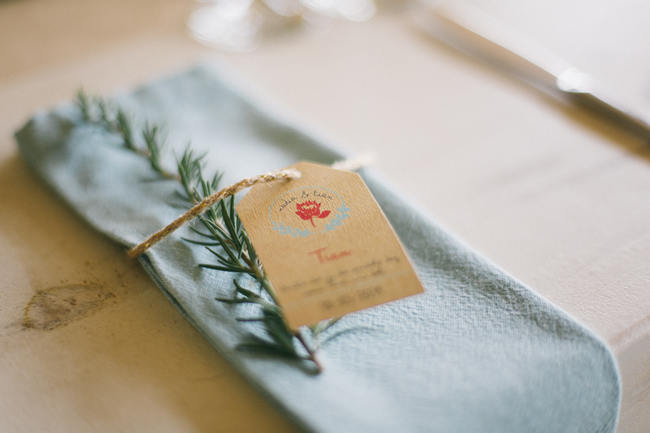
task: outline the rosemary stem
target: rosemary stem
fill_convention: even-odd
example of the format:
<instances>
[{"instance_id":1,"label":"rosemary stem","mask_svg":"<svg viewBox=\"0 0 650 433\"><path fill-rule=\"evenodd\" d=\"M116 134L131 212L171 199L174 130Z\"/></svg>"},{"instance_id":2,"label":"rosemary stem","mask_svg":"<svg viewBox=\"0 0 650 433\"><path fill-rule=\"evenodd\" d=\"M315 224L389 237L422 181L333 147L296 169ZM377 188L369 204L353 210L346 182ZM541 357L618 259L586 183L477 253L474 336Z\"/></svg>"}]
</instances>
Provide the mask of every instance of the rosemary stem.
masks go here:
<instances>
[{"instance_id":1,"label":"rosemary stem","mask_svg":"<svg viewBox=\"0 0 650 433\"><path fill-rule=\"evenodd\" d=\"M307 344L299 330L297 330L294 335L298 340L307 352L309 360L313 362L317 369L318 374L322 373L323 369L322 365L316 356L316 352Z\"/></svg>"},{"instance_id":2,"label":"rosemary stem","mask_svg":"<svg viewBox=\"0 0 650 433\"><path fill-rule=\"evenodd\" d=\"M201 267L252 275L266 296L262 296L241 287L234 281L237 290L232 300L216 298L217 300L234 304L245 303L256 303L263 313L262 317L243 318L242 321L261 321L270 341L258 338L255 344L262 348L271 349L275 352L280 351L294 358L313 362L320 374L324 368L315 355L318 348L318 334L324 330L305 327L294 330L289 326L271 282L267 277L263 265L259 260L234 208L234 199L231 194L228 204L222 200L198 211L199 218L208 234L195 230L197 234L210 238L210 242L201 243L216 257L217 264L200 264ZM104 131L120 136L124 149L147 160L152 170L162 178L177 181L185 195L179 193L191 208L216 193L221 176L217 172L212 179L204 178L202 172L202 156L197 156L188 144L182 156L177 157L176 172L166 170L162 163L165 142L162 125L147 123L140 129L134 130L132 121L123 110L99 98L90 98L80 90L77 96L77 102L84 122L101 127ZM303 336L303 332L311 332L313 343L309 344L310 339ZM305 348L306 357L300 347Z\"/></svg>"},{"instance_id":3,"label":"rosemary stem","mask_svg":"<svg viewBox=\"0 0 650 433\"><path fill-rule=\"evenodd\" d=\"M156 168L157 173L166 178L172 180L180 181L180 177L177 175L160 167ZM136 146L131 146L127 148L145 158L150 158L150 153L145 150L134 147Z\"/></svg>"},{"instance_id":4,"label":"rosemary stem","mask_svg":"<svg viewBox=\"0 0 650 433\"><path fill-rule=\"evenodd\" d=\"M273 288L270 282L264 273L257 264L253 263L252 270L255 277L260 283L264 289L269 295L275 303L279 305L278 301Z\"/></svg>"},{"instance_id":5,"label":"rosemary stem","mask_svg":"<svg viewBox=\"0 0 650 433\"><path fill-rule=\"evenodd\" d=\"M316 367L318 374L322 373L323 367L316 355L316 350L311 347L306 341L299 330L295 330L294 335L308 354L308 359L312 361ZM268 279L261 269L255 263L251 263L251 268L256 278L276 304L278 304L273 288ZM282 319L287 329L290 329L283 316Z\"/></svg>"}]
</instances>

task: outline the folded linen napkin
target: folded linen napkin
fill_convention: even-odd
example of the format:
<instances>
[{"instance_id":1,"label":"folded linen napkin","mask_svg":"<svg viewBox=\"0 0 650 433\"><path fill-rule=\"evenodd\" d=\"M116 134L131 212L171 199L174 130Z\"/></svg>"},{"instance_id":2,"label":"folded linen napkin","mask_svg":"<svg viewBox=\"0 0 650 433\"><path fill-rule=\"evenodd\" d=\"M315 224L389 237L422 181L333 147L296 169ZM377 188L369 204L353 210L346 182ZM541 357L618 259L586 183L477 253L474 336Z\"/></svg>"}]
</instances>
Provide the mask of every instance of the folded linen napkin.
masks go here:
<instances>
[{"instance_id":1,"label":"folded linen napkin","mask_svg":"<svg viewBox=\"0 0 650 433\"><path fill-rule=\"evenodd\" d=\"M198 269L195 264L211 260L205 250L181 241L187 229L180 230L147 252L140 260L151 277L176 306L223 356L306 431L394 433L427 432L614 432L621 387L614 359L605 344L587 329L468 248L404 200L367 169L361 173L407 249L427 293L346 316L337 326L364 330L341 335L320 352L326 370L319 376L308 375L293 361L241 353L234 349L247 332L244 324L236 322L231 307L215 301L215 296L232 296L232 274ZM171 205L176 182L156 179L146 161L120 148L118 138L83 123L77 109L68 103L49 112L36 114L16 135L24 159L50 186L95 228L123 245L132 246L173 219L180 211ZM284 121L244 96L207 67L199 67L143 87L117 98L120 105L143 120L165 121L171 142L185 143L190 137L194 147L208 150L208 168L225 172L224 183L303 160L331 163L343 154Z\"/></svg>"}]
</instances>

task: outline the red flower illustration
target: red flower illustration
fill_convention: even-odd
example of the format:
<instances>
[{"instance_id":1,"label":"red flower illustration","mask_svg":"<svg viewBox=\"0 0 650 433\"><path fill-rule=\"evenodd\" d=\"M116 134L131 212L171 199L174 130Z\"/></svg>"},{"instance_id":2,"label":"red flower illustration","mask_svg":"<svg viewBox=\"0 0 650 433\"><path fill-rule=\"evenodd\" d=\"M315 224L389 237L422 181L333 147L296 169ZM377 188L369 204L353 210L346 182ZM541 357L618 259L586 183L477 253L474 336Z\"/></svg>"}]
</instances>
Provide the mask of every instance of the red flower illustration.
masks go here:
<instances>
[{"instance_id":1,"label":"red flower illustration","mask_svg":"<svg viewBox=\"0 0 650 433\"><path fill-rule=\"evenodd\" d=\"M320 208L321 204L314 201L304 201L306 202L296 204L296 213L301 219L306 220L310 220L311 224L315 227L313 219L315 217L322 219L327 217L332 212L329 210L323 210L321 213Z\"/></svg>"}]
</instances>

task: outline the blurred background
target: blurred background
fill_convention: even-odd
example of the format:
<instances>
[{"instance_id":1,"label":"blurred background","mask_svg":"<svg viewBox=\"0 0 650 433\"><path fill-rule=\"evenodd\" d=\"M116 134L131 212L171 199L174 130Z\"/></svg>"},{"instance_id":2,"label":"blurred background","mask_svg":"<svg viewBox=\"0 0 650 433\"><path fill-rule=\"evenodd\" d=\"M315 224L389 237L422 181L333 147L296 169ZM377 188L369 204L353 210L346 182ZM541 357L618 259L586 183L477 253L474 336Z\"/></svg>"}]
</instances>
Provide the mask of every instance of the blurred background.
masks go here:
<instances>
[{"instance_id":1,"label":"blurred background","mask_svg":"<svg viewBox=\"0 0 650 433\"><path fill-rule=\"evenodd\" d=\"M0 0L0 264L0 421L1 431L41 431L47 419L49 431L199 431L295 431L227 365L175 311L139 269L123 259L121 250L84 226L35 179L19 159L11 134L34 112L70 98L79 87L106 96L202 62L216 65L259 97L352 154L371 151L375 156L374 168L409 199L483 255L597 332L614 350L623 376L624 392L619 433L641 433L650 430L650 145L639 131L606 118L511 72L514 64L493 58L505 53L471 36L462 43L463 29L448 25L450 4L473 24L488 22L509 43L535 58L558 60L587 74L590 81L640 116L650 117L650 3L640 0L589 0L526 2L510 0L472 0L449 3L396 0L238 0L184 1ZM81 278L115 288L116 300L97 314L45 335L18 331L24 307L35 289L62 282Z\"/></svg>"}]
</instances>

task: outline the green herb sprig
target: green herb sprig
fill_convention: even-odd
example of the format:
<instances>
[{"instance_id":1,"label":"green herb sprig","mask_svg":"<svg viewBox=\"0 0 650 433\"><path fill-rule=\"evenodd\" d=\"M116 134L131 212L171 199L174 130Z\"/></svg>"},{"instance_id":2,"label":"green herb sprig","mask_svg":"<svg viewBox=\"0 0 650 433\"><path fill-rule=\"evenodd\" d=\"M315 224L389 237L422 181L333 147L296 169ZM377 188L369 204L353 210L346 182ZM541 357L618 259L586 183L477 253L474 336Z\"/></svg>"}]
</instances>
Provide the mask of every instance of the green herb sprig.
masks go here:
<instances>
[{"instance_id":1,"label":"green herb sprig","mask_svg":"<svg viewBox=\"0 0 650 433\"><path fill-rule=\"evenodd\" d=\"M291 330L278 303L274 290L268 278L235 209L234 197L232 196L215 204L197 218L199 227L189 226L196 235L196 239L182 238L186 242L204 247L213 255L215 262L198 264L200 268L249 275L255 283L255 291L244 287L238 278L233 279L234 295L230 298L217 297L217 301L230 305L251 304L256 306L257 315L253 317L238 317L237 321L258 323L264 335L251 332L247 336L247 340L236 347L241 351L282 356L290 358L311 361L319 374L323 368L316 355L319 345L340 334L331 335L327 340L322 338L323 333L337 323L338 319L325 320L313 326L303 327L296 331ZM220 172L207 179L203 174L203 155L197 155L188 144L181 156L176 158L176 172L169 171L162 166L162 156L166 146L162 125L147 122L140 130L139 137L135 135L133 124L124 110L101 98L88 96L80 90L75 98L84 122L94 125L120 137L124 149L132 152L148 160L152 170L161 177L178 181L181 188L177 193L187 209L217 191L222 177Z\"/></svg>"}]
</instances>

